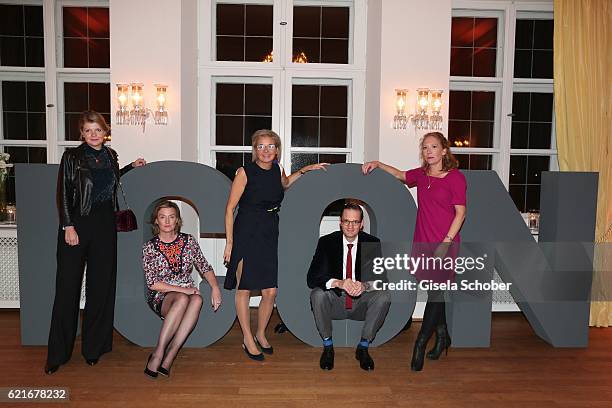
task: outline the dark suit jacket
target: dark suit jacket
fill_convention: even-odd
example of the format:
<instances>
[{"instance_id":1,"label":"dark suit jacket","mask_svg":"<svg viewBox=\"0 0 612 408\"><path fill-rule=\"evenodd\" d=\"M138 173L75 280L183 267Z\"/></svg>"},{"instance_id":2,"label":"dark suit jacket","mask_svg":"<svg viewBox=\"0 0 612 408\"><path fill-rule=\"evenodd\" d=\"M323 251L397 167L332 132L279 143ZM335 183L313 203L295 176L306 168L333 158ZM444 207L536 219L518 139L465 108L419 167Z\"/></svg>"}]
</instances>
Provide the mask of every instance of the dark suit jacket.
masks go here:
<instances>
[{"instance_id":1,"label":"dark suit jacket","mask_svg":"<svg viewBox=\"0 0 612 408\"><path fill-rule=\"evenodd\" d=\"M341 231L335 231L333 233L320 237L307 276L307 283L309 288L319 287L326 291L326 282L331 278L343 280L343 235ZM353 248L353 254L356 258L355 267L355 280L362 281L361 270L362 272L362 264L368 272L366 276L366 280L383 279L382 275L374 277L371 271L371 266L374 258L382 256L380 244L380 240L376 237L361 231L358 236L358 243L356 252ZM337 295L340 295L342 291L337 288L333 288ZM373 245L362 246L363 243L376 243Z\"/></svg>"}]
</instances>

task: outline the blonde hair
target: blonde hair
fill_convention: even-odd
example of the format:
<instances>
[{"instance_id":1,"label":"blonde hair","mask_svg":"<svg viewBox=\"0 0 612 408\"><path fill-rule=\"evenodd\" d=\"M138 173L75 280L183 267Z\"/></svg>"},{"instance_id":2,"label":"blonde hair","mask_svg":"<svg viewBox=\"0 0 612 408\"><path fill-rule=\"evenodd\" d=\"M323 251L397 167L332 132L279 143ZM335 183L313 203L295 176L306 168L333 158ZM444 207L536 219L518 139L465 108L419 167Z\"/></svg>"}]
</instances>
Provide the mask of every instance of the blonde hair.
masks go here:
<instances>
[{"instance_id":1,"label":"blonde hair","mask_svg":"<svg viewBox=\"0 0 612 408\"><path fill-rule=\"evenodd\" d=\"M150 223L152 226L152 231L153 235L157 235L161 232L159 226L156 222L159 211L164 208L171 208L175 210L176 217L177 221L175 228L175 233L179 233L181 229L182 225L182 219L180 214L180 210L177 204L171 201L167 200L163 200L157 203L151 215Z\"/></svg>"},{"instance_id":2,"label":"blonde hair","mask_svg":"<svg viewBox=\"0 0 612 408\"><path fill-rule=\"evenodd\" d=\"M94 123L98 125L105 132L107 136L110 136L111 132L110 126L107 123L104 117L99 113L95 111L85 111L81 113L79 120L79 132L82 132L84 127L86 123ZM82 141L83 139L82 134L80 137Z\"/></svg>"},{"instance_id":3,"label":"blonde hair","mask_svg":"<svg viewBox=\"0 0 612 408\"><path fill-rule=\"evenodd\" d=\"M261 129L254 132L252 136L252 160L254 163L257 159L256 150L257 152L257 144L259 144L259 139L263 137L268 137L274 140L274 143L276 147L276 160L280 162L281 158L281 140L278 134L271 130L265 129Z\"/></svg>"},{"instance_id":4,"label":"blonde hair","mask_svg":"<svg viewBox=\"0 0 612 408\"><path fill-rule=\"evenodd\" d=\"M446 152L442 158L442 170L446 172L458 167L458 160L454 156L450 148L450 144L447 138L440 132L431 132L424 135L420 143L422 166L425 170L429 166L423 154L423 147L426 137L432 137L436 138L438 142Z\"/></svg>"}]
</instances>

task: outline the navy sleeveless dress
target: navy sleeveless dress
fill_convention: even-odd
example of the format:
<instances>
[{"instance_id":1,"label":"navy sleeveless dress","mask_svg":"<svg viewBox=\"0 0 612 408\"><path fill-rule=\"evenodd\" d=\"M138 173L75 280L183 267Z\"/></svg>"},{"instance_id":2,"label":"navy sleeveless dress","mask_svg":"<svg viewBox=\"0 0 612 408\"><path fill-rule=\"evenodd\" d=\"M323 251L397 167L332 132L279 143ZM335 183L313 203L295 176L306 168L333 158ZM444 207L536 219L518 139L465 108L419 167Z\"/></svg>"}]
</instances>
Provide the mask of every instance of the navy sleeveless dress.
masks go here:
<instances>
[{"instance_id":1,"label":"navy sleeveless dress","mask_svg":"<svg viewBox=\"0 0 612 408\"><path fill-rule=\"evenodd\" d=\"M281 170L276 161L269 170L262 169L254 161L243 166L247 177L247 183L238 205L238 212L234 222L233 235L234 241L224 285L225 289L234 289L237 283L236 272L239 262L243 261L241 280L238 289L253 290L277 287L278 263L278 231L279 219L278 212L284 195L284 191L281 181Z\"/></svg>"}]
</instances>

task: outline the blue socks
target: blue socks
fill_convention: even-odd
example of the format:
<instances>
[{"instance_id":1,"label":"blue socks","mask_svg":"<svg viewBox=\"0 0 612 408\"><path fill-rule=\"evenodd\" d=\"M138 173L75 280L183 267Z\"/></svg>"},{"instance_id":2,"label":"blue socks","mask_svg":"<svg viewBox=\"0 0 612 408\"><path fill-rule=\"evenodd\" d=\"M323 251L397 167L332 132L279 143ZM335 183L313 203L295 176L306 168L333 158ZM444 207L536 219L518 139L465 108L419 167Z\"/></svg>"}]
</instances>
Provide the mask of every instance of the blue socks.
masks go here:
<instances>
[{"instance_id":1,"label":"blue socks","mask_svg":"<svg viewBox=\"0 0 612 408\"><path fill-rule=\"evenodd\" d=\"M332 337L328 337L323 339L323 343L324 347L328 347L333 346L333 342ZM370 343L367 339L361 338L360 343L359 341L358 347L363 348L368 348Z\"/></svg>"}]
</instances>

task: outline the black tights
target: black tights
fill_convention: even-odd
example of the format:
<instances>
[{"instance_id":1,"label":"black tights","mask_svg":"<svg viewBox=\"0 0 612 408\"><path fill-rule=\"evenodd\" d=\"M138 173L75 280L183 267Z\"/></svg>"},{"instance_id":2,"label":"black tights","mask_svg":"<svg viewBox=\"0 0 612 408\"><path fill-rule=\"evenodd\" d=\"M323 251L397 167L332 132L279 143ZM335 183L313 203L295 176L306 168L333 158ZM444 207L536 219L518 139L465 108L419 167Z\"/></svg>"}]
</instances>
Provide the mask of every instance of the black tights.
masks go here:
<instances>
[{"instance_id":1,"label":"black tights","mask_svg":"<svg viewBox=\"0 0 612 408\"><path fill-rule=\"evenodd\" d=\"M428 290L428 297L419 334L419 336L425 336L425 338L429 339L438 325L447 323L446 321L444 291L442 290Z\"/></svg>"},{"instance_id":2,"label":"black tights","mask_svg":"<svg viewBox=\"0 0 612 408\"><path fill-rule=\"evenodd\" d=\"M148 364L148 368L155 372L160 366L169 370L180 349L197 323L202 305L202 297L198 294L188 295L178 292L169 292L163 300L161 313L164 318L158 342L151 359Z\"/></svg>"}]
</instances>

